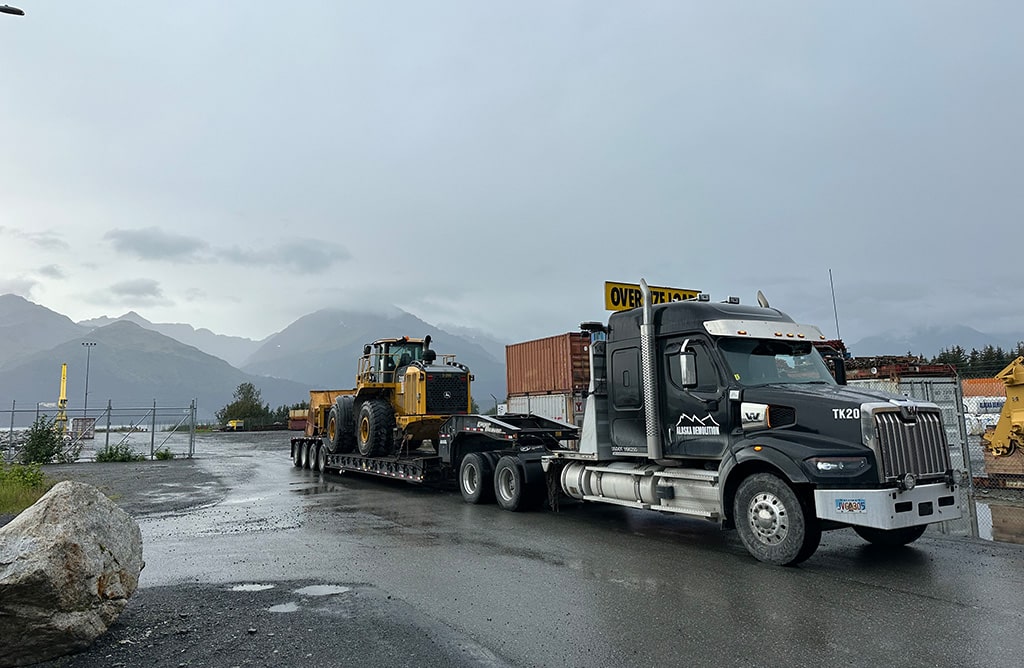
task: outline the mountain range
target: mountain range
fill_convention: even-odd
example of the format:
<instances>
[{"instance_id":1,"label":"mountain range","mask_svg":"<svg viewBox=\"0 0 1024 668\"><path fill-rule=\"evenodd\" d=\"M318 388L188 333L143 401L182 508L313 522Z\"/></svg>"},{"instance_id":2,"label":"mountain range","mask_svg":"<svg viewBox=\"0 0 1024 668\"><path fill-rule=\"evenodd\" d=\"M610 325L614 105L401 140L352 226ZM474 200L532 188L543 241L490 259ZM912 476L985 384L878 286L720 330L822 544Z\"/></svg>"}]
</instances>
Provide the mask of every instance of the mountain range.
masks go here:
<instances>
[{"instance_id":1,"label":"mountain range","mask_svg":"<svg viewBox=\"0 0 1024 668\"><path fill-rule=\"evenodd\" d=\"M14 295L1 295L0 300L0 407L15 405L31 414L39 402L54 403L59 393L61 363L68 363L67 390L69 413L88 407L143 407L151 405L185 407L195 398L200 421L212 419L214 412L232 401L234 391L242 382L251 382L260 390L262 400L273 408L307 400L309 389L340 389L354 385L357 360L364 344L381 337L432 335L432 346L439 354L452 353L474 373L474 395L488 406L491 395L505 398L504 358L498 358L478 344L435 327L396 307L383 314L324 309L300 318L280 332L261 341L221 335L184 324L154 324L133 311L117 318L103 317L76 323L63 315ZM88 341L97 343L87 350L81 344Z\"/></svg>"},{"instance_id":2,"label":"mountain range","mask_svg":"<svg viewBox=\"0 0 1024 668\"><path fill-rule=\"evenodd\" d=\"M179 323L152 323L132 310L119 317L101 317L79 322L18 296L0 294L0 410L15 403L21 409L35 409L40 402L55 402L59 391L61 363L68 363L68 408L73 411L88 406L151 406L154 400L161 406L187 406L195 398L201 420L210 420L215 412L230 402L239 383L252 382L261 392L262 400L273 408L307 400L309 390L351 388L363 345L377 338L406 335L420 337L429 334L438 354L452 353L474 373L473 395L482 407L505 398L504 342L483 332L454 325L434 326L394 306L382 313L326 309L303 316L278 333L260 341L221 334ZM961 326L945 328L927 327L904 333L890 332L868 337L847 346L854 356L919 354L930 357L957 344L969 351L991 345L1011 350L1018 342ZM86 349L80 344L93 341L97 345Z\"/></svg>"}]
</instances>

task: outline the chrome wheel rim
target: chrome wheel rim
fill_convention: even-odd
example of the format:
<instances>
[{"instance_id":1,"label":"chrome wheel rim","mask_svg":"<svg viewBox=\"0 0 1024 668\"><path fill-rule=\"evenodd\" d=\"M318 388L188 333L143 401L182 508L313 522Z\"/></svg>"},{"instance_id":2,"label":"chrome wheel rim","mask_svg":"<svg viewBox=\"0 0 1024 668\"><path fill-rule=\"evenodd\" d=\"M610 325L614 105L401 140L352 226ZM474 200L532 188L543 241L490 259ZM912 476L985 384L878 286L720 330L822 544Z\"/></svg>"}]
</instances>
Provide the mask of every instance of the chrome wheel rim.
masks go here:
<instances>
[{"instance_id":1,"label":"chrome wheel rim","mask_svg":"<svg viewBox=\"0 0 1024 668\"><path fill-rule=\"evenodd\" d=\"M788 512L782 501L774 494L767 492L762 492L757 494L752 498L748 507L748 521L754 536L762 543L772 546L777 545L785 540L789 531L789 521Z\"/></svg>"}]
</instances>

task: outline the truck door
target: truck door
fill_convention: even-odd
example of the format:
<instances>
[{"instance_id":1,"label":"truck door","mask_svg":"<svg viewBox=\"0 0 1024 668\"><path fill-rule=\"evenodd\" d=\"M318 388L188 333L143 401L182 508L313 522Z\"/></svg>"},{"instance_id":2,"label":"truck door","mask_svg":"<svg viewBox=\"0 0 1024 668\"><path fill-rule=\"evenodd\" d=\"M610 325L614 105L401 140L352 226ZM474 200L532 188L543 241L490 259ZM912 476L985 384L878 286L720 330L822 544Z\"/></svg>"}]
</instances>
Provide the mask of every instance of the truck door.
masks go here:
<instances>
[{"instance_id":1,"label":"truck door","mask_svg":"<svg viewBox=\"0 0 1024 668\"><path fill-rule=\"evenodd\" d=\"M728 402L724 399L725 383L707 340L699 337L680 337L667 340L661 352L659 374L663 381L661 414L666 444L665 455L714 458L722 456L728 443ZM688 387L684 386L681 370L680 357L684 347L695 356L696 385Z\"/></svg>"}]
</instances>

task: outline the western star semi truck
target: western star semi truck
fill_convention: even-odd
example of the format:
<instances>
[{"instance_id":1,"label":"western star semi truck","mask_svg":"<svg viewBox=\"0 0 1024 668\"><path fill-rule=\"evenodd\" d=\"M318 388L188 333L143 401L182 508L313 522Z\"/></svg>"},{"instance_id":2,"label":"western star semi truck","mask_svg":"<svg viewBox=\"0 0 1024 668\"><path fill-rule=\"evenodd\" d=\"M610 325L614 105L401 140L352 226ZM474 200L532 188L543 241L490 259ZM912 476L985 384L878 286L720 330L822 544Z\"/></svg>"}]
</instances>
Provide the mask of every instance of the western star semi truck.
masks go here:
<instances>
[{"instance_id":1,"label":"western star semi truck","mask_svg":"<svg viewBox=\"0 0 1024 668\"><path fill-rule=\"evenodd\" d=\"M814 344L826 339L816 327L797 323L759 296L759 306L742 305L735 297L718 304L705 296L653 304L650 288L641 281L642 306L613 313L607 323L584 323L581 328L590 334L590 377L582 428L530 415L499 416L453 415L440 426L431 462L424 464L434 478L455 478L467 503L495 501L508 511L539 507L546 498L555 509L561 494L579 500L702 518L736 530L744 546L759 561L789 566L805 560L817 549L823 531L850 526L867 541L888 546L906 545L921 536L928 524L960 518L959 472L953 469L938 405L843 385L843 360L834 360L837 381ZM292 441L293 454L310 440ZM355 460L338 470L361 470ZM400 453L389 466L400 465Z\"/></svg>"}]
</instances>

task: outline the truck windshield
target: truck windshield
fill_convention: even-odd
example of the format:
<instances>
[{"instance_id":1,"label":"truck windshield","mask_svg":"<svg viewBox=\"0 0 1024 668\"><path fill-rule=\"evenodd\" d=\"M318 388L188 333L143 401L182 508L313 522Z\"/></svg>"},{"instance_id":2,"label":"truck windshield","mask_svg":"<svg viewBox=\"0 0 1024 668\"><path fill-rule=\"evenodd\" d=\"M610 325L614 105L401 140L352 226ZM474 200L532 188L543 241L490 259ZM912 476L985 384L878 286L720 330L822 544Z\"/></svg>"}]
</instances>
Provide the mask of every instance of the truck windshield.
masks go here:
<instances>
[{"instance_id":1,"label":"truck windshield","mask_svg":"<svg viewBox=\"0 0 1024 668\"><path fill-rule=\"evenodd\" d=\"M730 337L718 339L718 346L724 357L731 377L742 385L751 386L779 383L815 383L836 384L826 364L810 342L768 340Z\"/></svg>"}]
</instances>

